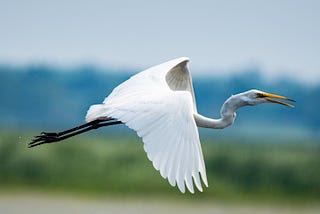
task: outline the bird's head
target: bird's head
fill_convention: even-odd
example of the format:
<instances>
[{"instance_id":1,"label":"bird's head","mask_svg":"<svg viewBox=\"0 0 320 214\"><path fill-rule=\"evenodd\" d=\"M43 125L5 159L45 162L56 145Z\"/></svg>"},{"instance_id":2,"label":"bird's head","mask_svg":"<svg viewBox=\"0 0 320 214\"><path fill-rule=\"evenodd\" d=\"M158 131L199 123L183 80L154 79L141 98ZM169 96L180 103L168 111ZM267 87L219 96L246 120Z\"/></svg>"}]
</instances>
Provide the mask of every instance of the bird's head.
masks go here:
<instances>
[{"instance_id":1,"label":"bird's head","mask_svg":"<svg viewBox=\"0 0 320 214\"><path fill-rule=\"evenodd\" d=\"M294 108L294 106L288 103L286 103L278 100L285 100L295 102L295 100L282 96L265 92L259 90L253 89L254 90L250 90L243 93L242 94L241 98L243 102L247 105L257 105L263 103L274 103L279 104L290 107Z\"/></svg>"}]
</instances>

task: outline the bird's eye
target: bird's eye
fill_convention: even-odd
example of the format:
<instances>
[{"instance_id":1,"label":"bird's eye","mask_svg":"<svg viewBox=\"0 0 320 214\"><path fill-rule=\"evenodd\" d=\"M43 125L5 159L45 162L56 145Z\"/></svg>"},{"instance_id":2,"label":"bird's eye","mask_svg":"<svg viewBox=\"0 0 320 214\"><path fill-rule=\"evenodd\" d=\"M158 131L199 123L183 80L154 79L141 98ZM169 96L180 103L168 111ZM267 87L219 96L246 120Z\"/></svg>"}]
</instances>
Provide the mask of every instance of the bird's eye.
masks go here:
<instances>
[{"instance_id":1,"label":"bird's eye","mask_svg":"<svg viewBox=\"0 0 320 214\"><path fill-rule=\"evenodd\" d=\"M258 93L256 94L257 98L262 98L267 97L262 93Z\"/></svg>"}]
</instances>

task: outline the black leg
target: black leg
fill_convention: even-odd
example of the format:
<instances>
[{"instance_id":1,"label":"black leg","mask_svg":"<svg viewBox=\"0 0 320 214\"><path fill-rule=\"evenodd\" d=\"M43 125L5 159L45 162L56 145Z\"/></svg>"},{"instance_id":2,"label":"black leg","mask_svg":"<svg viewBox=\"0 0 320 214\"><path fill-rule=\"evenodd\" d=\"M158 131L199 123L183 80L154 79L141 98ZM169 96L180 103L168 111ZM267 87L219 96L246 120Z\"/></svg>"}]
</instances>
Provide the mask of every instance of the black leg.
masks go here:
<instances>
[{"instance_id":1,"label":"black leg","mask_svg":"<svg viewBox=\"0 0 320 214\"><path fill-rule=\"evenodd\" d=\"M82 133L105 126L109 126L123 123L120 121L118 121L112 118L107 118L109 119L101 120L97 120L66 130L61 132L53 133L43 132L39 135L34 137L33 141L28 144L28 148L34 147L40 145L48 143L53 143L58 142Z\"/></svg>"}]
</instances>

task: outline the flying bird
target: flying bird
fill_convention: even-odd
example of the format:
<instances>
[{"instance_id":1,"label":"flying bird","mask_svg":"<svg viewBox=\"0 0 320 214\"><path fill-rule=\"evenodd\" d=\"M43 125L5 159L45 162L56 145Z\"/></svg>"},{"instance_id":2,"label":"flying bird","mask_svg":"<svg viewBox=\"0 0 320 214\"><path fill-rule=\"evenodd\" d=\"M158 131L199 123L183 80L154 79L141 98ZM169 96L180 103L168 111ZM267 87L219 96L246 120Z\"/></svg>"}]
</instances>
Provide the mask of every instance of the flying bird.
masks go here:
<instances>
[{"instance_id":1,"label":"flying bird","mask_svg":"<svg viewBox=\"0 0 320 214\"><path fill-rule=\"evenodd\" d=\"M208 188L206 172L197 126L200 127L216 129L222 129L233 124L236 117L236 110L245 106L252 106L264 103L275 103L290 107L295 106L278 100L295 101L286 97L269 93L254 89L233 95L225 101L220 110L221 118L217 119L213 119L200 115L197 110L191 75L188 68L189 59L185 57L181 57L155 66L145 70L133 76L118 86L107 96L102 104L96 104L91 106L87 112L85 124L65 131L54 133L43 132L37 136L29 143L28 147L34 147L42 144L58 142L87 131L105 126L109 126L119 124L124 124L135 131L144 143L144 149L147 154L148 159L152 162L155 169L158 170L163 178L167 179L172 186L178 186L179 190L184 193L187 188L192 193L194 193L194 184L199 191L203 192L202 183Z\"/></svg>"}]
</instances>

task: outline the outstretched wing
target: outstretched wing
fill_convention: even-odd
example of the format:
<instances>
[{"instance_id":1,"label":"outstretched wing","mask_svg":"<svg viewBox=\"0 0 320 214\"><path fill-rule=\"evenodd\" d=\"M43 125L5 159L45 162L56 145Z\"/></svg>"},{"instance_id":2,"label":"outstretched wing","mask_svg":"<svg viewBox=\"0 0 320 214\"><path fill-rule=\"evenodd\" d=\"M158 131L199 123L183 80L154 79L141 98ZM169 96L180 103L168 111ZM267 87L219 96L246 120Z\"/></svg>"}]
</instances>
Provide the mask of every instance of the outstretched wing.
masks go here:
<instances>
[{"instance_id":1,"label":"outstretched wing","mask_svg":"<svg viewBox=\"0 0 320 214\"><path fill-rule=\"evenodd\" d=\"M202 191L200 176L201 175L203 183L207 186L206 172L197 128L194 118L195 106L194 102L193 91L181 89L189 86L181 81L181 86L177 86L175 90L173 85L168 84L168 73L178 65L186 62L186 59L180 59L180 63L173 63L169 66L163 65L146 70L132 77L128 80L120 85L107 97L102 105L94 105L89 109L86 120L88 121L102 117L110 117L118 119L137 132L138 136L142 137L144 144L144 148L149 159L153 162L153 166L159 171L163 178L167 178L172 186L177 185L181 192L185 192L185 184L190 192L194 193L193 181L198 189ZM179 82L180 76L170 77L173 81Z\"/></svg>"}]
</instances>

